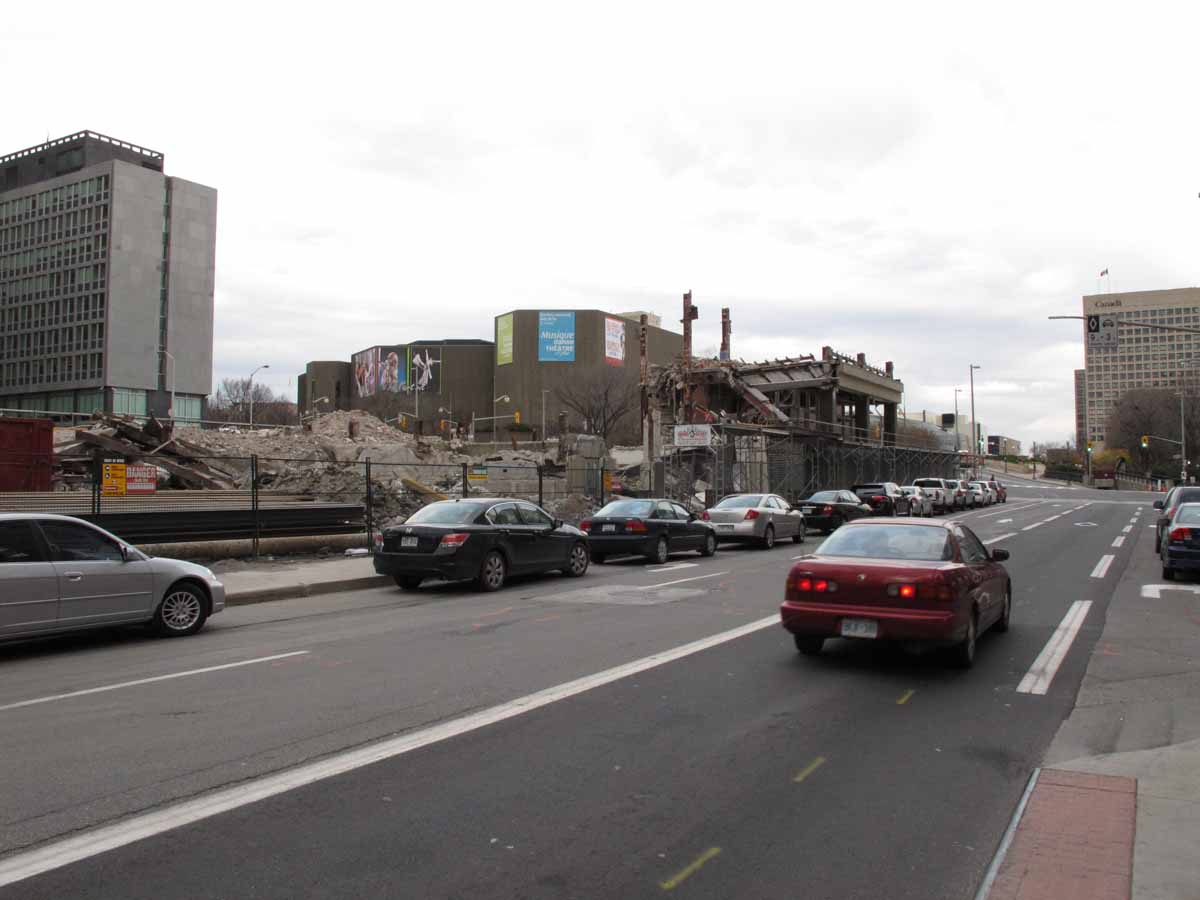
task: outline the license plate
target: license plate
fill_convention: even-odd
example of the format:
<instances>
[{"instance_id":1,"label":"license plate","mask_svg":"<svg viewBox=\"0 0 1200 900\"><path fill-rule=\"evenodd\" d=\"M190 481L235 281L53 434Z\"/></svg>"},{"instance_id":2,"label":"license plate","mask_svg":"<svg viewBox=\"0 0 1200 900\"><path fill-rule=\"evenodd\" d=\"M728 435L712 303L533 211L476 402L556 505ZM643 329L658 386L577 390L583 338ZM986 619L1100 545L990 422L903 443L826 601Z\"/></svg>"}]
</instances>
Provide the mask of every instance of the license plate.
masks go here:
<instances>
[{"instance_id":1,"label":"license plate","mask_svg":"<svg viewBox=\"0 0 1200 900\"><path fill-rule=\"evenodd\" d=\"M615 532L615 524L603 524L601 531L608 533Z\"/></svg>"},{"instance_id":2,"label":"license plate","mask_svg":"<svg viewBox=\"0 0 1200 900\"><path fill-rule=\"evenodd\" d=\"M734 529L734 525L730 524L719 524L716 526L719 531L731 531Z\"/></svg>"},{"instance_id":3,"label":"license plate","mask_svg":"<svg viewBox=\"0 0 1200 900\"><path fill-rule=\"evenodd\" d=\"M875 639L878 635L878 625L876 620L847 618L841 621L840 633L842 637Z\"/></svg>"},{"instance_id":4,"label":"license plate","mask_svg":"<svg viewBox=\"0 0 1200 900\"><path fill-rule=\"evenodd\" d=\"M401 538L401 548L417 547L419 540L417 536L405 536Z\"/></svg>"},{"instance_id":5,"label":"license plate","mask_svg":"<svg viewBox=\"0 0 1200 900\"><path fill-rule=\"evenodd\" d=\"M815 508L810 506L806 507L802 507L802 512L806 515L810 515L815 512Z\"/></svg>"}]
</instances>

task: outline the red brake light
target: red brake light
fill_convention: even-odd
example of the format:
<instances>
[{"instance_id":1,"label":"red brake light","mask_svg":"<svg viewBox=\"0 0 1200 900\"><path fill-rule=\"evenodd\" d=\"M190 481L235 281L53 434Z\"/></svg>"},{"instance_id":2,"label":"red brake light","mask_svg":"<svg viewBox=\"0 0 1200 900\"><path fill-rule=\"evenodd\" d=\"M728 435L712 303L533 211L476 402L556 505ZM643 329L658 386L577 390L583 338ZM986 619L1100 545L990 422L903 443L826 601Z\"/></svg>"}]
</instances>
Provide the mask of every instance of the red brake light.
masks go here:
<instances>
[{"instance_id":1,"label":"red brake light","mask_svg":"<svg viewBox=\"0 0 1200 900\"><path fill-rule=\"evenodd\" d=\"M706 521L710 521L711 517L708 510L705 510L702 514L702 519Z\"/></svg>"},{"instance_id":2,"label":"red brake light","mask_svg":"<svg viewBox=\"0 0 1200 900\"><path fill-rule=\"evenodd\" d=\"M373 544L376 551L382 551L384 544L384 536L380 533L376 532L373 536Z\"/></svg>"},{"instance_id":3,"label":"red brake light","mask_svg":"<svg viewBox=\"0 0 1200 900\"><path fill-rule=\"evenodd\" d=\"M464 544L470 537L470 533L449 533L442 536L439 543L439 549L443 548L456 550Z\"/></svg>"},{"instance_id":4,"label":"red brake light","mask_svg":"<svg viewBox=\"0 0 1200 900\"><path fill-rule=\"evenodd\" d=\"M816 592L827 592L829 585L828 581L821 579L823 580L816 580L813 585L813 590Z\"/></svg>"},{"instance_id":5,"label":"red brake light","mask_svg":"<svg viewBox=\"0 0 1200 900\"><path fill-rule=\"evenodd\" d=\"M758 510L752 508L748 509L744 517L745 520L750 520L757 519L759 516Z\"/></svg>"},{"instance_id":6,"label":"red brake light","mask_svg":"<svg viewBox=\"0 0 1200 900\"><path fill-rule=\"evenodd\" d=\"M825 505L822 510L823 514L831 514L833 511L833 507L830 505Z\"/></svg>"},{"instance_id":7,"label":"red brake light","mask_svg":"<svg viewBox=\"0 0 1200 900\"><path fill-rule=\"evenodd\" d=\"M648 529L645 522L640 519L631 519L626 524L626 529L628 532L639 533L646 533Z\"/></svg>"},{"instance_id":8,"label":"red brake light","mask_svg":"<svg viewBox=\"0 0 1200 900\"><path fill-rule=\"evenodd\" d=\"M590 532L592 525L591 520L586 520L586 519L580 522L580 529L585 532Z\"/></svg>"},{"instance_id":9,"label":"red brake light","mask_svg":"<svg viewBox=\"0 0 1200 900\"><path fill-rule=\"evenodd\" d=\"M796 585L797 590L803 592L810 592L813 588L813 583L811 578L804 577L797 580Z\"/></svg>"},{"instance_id":10,"label":"red brake light","mask_svg":"<svg viewBox=\"0 0 1200 900\"><path fill-rule=\"evenodd\" d=\"M899 597L906 599L913 599L916 595L916 589L914 585L905 584L899 587Z\"/></svg>"},{"instance_id":11,"label":"red brake light","mask_svg":"<svg viewBox=\"0 0 1200 900\"><path fill-rule=\"evenodd\" d=\"M876 495L871 497L871 502L881 502L886 498L880 495Z\"/></svg>"},{"instance_id":12,"label":"red brake light","mask_svg":"<svg viewBox=\"0 0 1200 900\"><path fill-rule=\"evenodd\" d=\"M1169 535L1169 540L1172 542L1182 542L1191 540L1192 532L1190 528L1181 527L1172 529Z\"/></svg>"}]
</instances>

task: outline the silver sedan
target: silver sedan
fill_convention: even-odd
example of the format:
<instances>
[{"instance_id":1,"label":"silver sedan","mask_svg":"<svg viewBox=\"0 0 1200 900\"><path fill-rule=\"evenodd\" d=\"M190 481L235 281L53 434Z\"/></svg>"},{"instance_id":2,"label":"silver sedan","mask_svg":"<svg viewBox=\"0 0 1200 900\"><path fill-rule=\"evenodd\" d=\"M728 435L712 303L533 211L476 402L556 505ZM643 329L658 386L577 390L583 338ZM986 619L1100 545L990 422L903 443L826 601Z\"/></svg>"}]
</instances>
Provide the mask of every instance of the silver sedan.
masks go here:
<instances>
[{"instance_id":1,"label":"silver sedan","mask_svg":"<svg viewBox=\"0 0 1200 900\"><path fill-rule=\"evenodd\" d=\"M767 550L773 547L778 539L792 538L795 543L804 543L806 530L802 512L777 495L766 493L748 494L737 494L726 497L703 514L704 519L712 522L716 530L718 541L726 542L756 543Z\"/></svg>"},{"instance_id":2,"label":"silver sedan","mask_svg":"<svg viewBox=\"0 0 1200 900\"><path fill-rule=\"evenodd\" d=\"M910 515L921 517L932 517L934 513L934 504L932 495L920 486L904 486L900 489L910 500Z\"/></svg>"},{"instance_id":3,"label":"silver sedan","mask_svg":"<svg viewBox=\"0 0 1200 900\"><path fill-rule=\"evenodd\" d=\"M225 607L225 587L208 568L183 561L150 557L103 529L75 517L40 514L0 514L0 640L122 624L146 623L163 636L186 636L200 631L209 616Z\"/></svg>"}]
</instances>

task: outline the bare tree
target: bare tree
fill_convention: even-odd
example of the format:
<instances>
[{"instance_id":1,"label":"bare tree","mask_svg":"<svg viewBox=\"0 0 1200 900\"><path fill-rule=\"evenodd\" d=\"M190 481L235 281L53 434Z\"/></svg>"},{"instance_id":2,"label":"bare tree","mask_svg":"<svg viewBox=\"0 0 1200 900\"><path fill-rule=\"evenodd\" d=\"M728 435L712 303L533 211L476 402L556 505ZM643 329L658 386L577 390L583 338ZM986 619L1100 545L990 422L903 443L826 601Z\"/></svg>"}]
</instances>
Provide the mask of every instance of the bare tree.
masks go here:
<instances>
[{"instance_id":1,"label":"bare tree","mask_svg":"<svg viewBox=\"0 0 1200 900\"><path fill-rule=\"evenodd\" d=\"M253 383L247 378L224 378L216 391L209 399L207 418L214 421L244 422L248 420L250 399L253 395L255 422L263 424L290 424L296 421L296 405L284 395L276 395L267 384Z\"/></svg>"},{"instance_id":2,"label":"bare tree","mask_svg":"<svg viewBox=\"0 0 1200 900\"><path fill-rule=\"evenodd\" d=\"M562 406L578 415L583 421L585 431L599 435L609 444L611 436L628 437L620 433L623 421L639 407L640 401L636 379L620 368L607 368L595 377L580 377L556 388L555 395Z\"/></svg>"},{"instance_id":3,"label":"bare tree","mask_svg":"<svg viewBox=\"0 0 1200 900\"><path fill-rule=\"evenodd\" d=\"M1155 471L1170 472L1178 468L1179 445L1180 435L1180 404L1178 392L1167 389L1137 389L1126 392L1118 399L1106 422L1106 447L1129 451L1133 467L1142 471ZM1189 448L1200 446L1200 398L1188 395L1184 400L1183 417L1186 423L1186 438ZM1148 448L1141 447L1142 435L1150 438Z\"/></svg>"}]
</instances>

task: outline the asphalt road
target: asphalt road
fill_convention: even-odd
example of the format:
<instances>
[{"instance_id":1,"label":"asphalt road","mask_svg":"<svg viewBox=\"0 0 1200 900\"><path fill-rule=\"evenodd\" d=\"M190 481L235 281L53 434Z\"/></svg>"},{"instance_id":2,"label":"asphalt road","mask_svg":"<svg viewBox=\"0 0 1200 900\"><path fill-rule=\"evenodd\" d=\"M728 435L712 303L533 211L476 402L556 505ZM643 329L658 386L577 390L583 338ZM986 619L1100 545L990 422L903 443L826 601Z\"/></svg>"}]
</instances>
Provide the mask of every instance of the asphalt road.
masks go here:
<instances>
[{"instance_id":1,"label":"asphalt road","mask_svg":"<svg viewBox=\"0 0 1200 900\"><path fill-rule=\"evenodd\" d=\"M955 671L939 653L915 656L863 643L830 642L820 658L798 657L788 635L771 622L724 640L712 637L775 615L792 558L819 545L723 550L710 560L682 554L663 568L630 561L593 568L584 579L531 578L490 596L447 585L409 594L383 589L230 609L195 638L172 642L113 632L0 647L0 889L5 897L652 897L973 897L1029 776L1071 707L1114 587L1137 544L1148 551L1149 496L1011 482L1010 503L960 515L986 541L1010 550L1015 607L1011 632L984 636L974 670ZM1075 603L1091 604L1042 694L1019 691ZM64 698L59 695L176 674L181 676ZM708 637L708 645L662 659L650 657Z\"/></svg>"}]
</instances>

